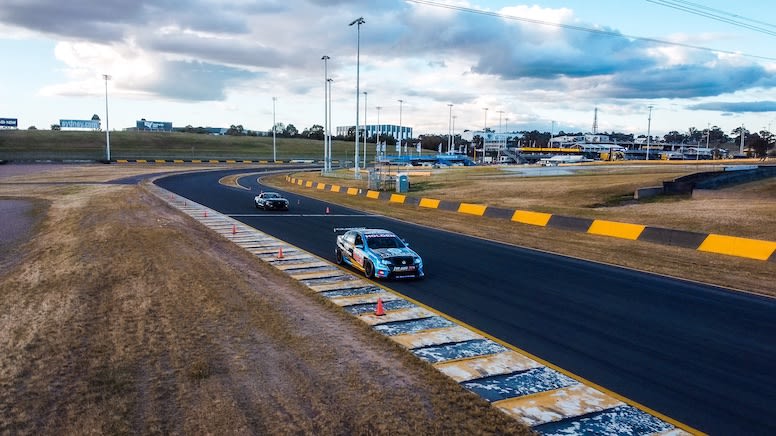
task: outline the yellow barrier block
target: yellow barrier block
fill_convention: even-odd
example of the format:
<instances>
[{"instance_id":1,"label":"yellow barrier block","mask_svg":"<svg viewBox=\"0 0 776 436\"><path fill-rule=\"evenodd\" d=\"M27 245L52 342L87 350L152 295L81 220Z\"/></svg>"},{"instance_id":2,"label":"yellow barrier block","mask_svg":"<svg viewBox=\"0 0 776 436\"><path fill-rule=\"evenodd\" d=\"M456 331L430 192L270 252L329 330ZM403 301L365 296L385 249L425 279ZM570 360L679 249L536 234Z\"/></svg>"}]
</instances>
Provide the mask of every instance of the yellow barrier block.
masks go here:
<instances>
[{"instance_id":1,"label":"yellow barrier block","mask_svg":"<svg viewBox=\"0 0 776 436\"><path fill-rule=\"evenodd\" d=\"M193 160L190 162L197 164L203 163L202 162L202 161L197 159L198 160Z\"/></svg>"},{"instance_id":2,"label":"yellow barrier block","mask_svg":"<svg viewBox=\"0 0 776 436\"><path fill-rule=\"evenodd\" d=\"M185 162L184 161L179 159L175 159L174 161L173 159L173 163L177 164L181 164Z\"/></svg>"},{"instance_id":3,"label":"yellow barrier block","mask_svg":"<svg viewBox=\"0 0 776 436\"><path fill-rule=\"evenodd\" d=\"M226 163L229 164L235 164L236 162L236 160L226 160Z\"/></svg>"},{"instance_id":4,"label":"yellow barrier block","mask_svg":"<svg viewBox=\"0 0 776 436\"><path fill-rule=\"evenodd\" d=\"M603 220L594 220L587 232L590 234L602 235L632 240L636 240L644 230L645 226L633 224L616 222Z\"/></svg>"},{"instance_id":5,"label":"yellow barrier block","mask_svg":"<svg viewBox=\"0 0 776 436\"><path fill-rule=\"evenodd\" d=\"M254 163L250 160L243 160L242 162L245 164L251 164Z\"/></svg>"},{"instance_id":6,"label":"yellow barrier block","mask_svg":"<svg viewBox=\"0 0 776 436\"><path fill-rule=\"evenodd\" d=\"M143 159L140 159L136 160L136 163L147 163L147 161Z\"/></svg>"},{"instance_id":7,"label":"yellow barrier block","mask_svg":"<svg viewBox=\"0 0 776 436\"><path fill-rule=\"evenodd\" d=\"M513 221L531 225L546 226L550 219L552 215L547 213L543 213L537 212L516 210L511 219Z\"/></svg>"},{"instance_id":8,"label":"yellow barrier block","mask_svg":"<svg viewBox=\"0 0 776 436\"><path fill-rule=\"evenodd\" d=\"M378 191L368 190L366 196L367 198L374 199L379 199L379 196L380 192Z\"/></svg>"},{"instance_id":9,"label":"yellow barrier block","mask_svg":"<svg viewBox=\"0 0 776 436\"><path fill-rule=\"evenodd\" d=\"M308 181L305 183L305 187L310 188L313 186L313 182L312 181Z\"/></svg>"},{"instance_id":10,"label":"yellow barrier block","mask_svg":"<svg viewBox=\"0 0 776 436\"><path fill-rule=\"evenodd\" d=\"M759 260L768 260L776 249L776 242L728 236L711 234L703 242L698 249L700 251L716 253L748 258Z\"/></svg>"},{"instance_id":11,"label":"yellow barrier block","mask_svg":"<svg viewBox=\"0 0 776 436\"><path fill-rule=\"evenodd\" d=\"M358 195L360 189L351 187L347 189L347 194L350 195Z\"/></svg>"},{"instance_id":12,"label":"yellow barrier block","mask_svg":"<svg viewBox=\"0 0 776 436\"><path fill-rule=\"evenodd\" d=\"M389 200L389 202L403 204L406 200L406 196L401 194L391 194L391 196Z\"/></svg>"},{"instance_id":13,"label":"yellow barrier block","mask_svg":"<svg viewBox=\"0 0 776 436\"><path fill-rule=\"evenodd\" d=\"M269 162L266 160L260 160L259 163L262 164L266 164Z\"/></svg>"},{"instance_id":14,"label":"yellow barrier block","mask_svg":"<svg viewBox=\"0 0 776 436\"><path fill-rule=\"evenodd\" d=\"M303 181L302 179L298 179L297 182L298 185L301 186L303 185Z\"/></svg>"},{"instance_id":15,"label":"yellow barrier block","mask_svg":"<svg viewBox=\"0 0 776 436\"><path fill-rule=\"evenodd\" d=\"M118 159L120 160L115 161L118 163L128 163L128 160Z\"/></svg>"},{"instance_id":16,"label":"yellow barrier block","mask_svg":"<svg viewBox=\"0 0 776 436\"><path fill-rule=\"evenodd\" d=\"M419 203L419 207L431 208L435 209L439 207L440 201L440 200L425 198L421 198L420 202Z\"/></svg>"},{"instance_id":17,"label":"yellow barrier block","mask_svg":"<svg viewBox=\"0 0 776 436\"><path fill-rule=\"evenodd\" d=\"M166 163L166 160L162 159L156 159L154 162L158 164L162 164Z\"/></svg>"},{"instance_id":18,"label":"yellow barrier block","mask_svg":"<svg viewBox=\"0 0 776 436\"><path fill-rule=\"evenodd\" d=\"M325 188L325 183L318 182L316 186L316 189L320 190L324 190Z\"/></svg>"},{"instance_id":19,"label":"yellow barrier block","mask_svg":"<svg viewBox=\"0 0 776 436\"><path fill-rule=\"evenodd\" d=\"M219 160L209 160L209 163L218 164L219 162Z\"/></svg>"},{"instance_id":20,"label":"yellow barrier block","mask_svg":"<svg viewBox=\"0 0 776 436\"><path fill-rule=\"evenodd\" d=\"M488 207L485 205L474 204L466 203L462 203L459 205L458 212L461 213L470 214L480 216L484 215L485 211Z\"/></svg>"},{"instance_id":21,"label":"yellow barrier block","mask_svg":"<svg viewBox=\"0 0 776 436\"><path fill-rule=\"evenodd\" d=\"M332 185L330 191L333 192L339 193L341 190L341 186L337 185Z\"/></svg>"}]
</instances>

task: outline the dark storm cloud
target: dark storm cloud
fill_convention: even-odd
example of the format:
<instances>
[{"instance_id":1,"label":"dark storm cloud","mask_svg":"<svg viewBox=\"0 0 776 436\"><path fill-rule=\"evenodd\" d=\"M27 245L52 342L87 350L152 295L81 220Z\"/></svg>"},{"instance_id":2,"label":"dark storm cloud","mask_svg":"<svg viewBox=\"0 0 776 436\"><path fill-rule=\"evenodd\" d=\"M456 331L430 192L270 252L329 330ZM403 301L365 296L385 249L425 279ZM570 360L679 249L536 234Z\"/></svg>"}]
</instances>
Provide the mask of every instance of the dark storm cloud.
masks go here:
<instances>
[{"instance_id":1,"label":"dark storm cloud","mask_svg":"<svg viewBox=\"0 0 776 436\"><path fill-rule=\"evenodd\" d=\"M297 63L294 56L281 48L263 46L256 42L239 39L224 39L204 38L189 34L162 35L153 35L141 40L144 48L152 51L183 55L197 59L205 59L210 62L236 65L279 68Z\"/></svg>"},{"instance_id":2,"label":"dark storm cloud","mask_svg":"<svg viewBox=\"0 0 776 436\"><path fill-rule=\"evenodd\" d=\"M204 1L167 0L163 1L141 0L133 2L127 2L123 0L83 0L71 2L56 0L12 0L0 6L0 22L8 25L55 36L104 43L120 41L142 31L146 27L156 29L163 26L176 25L182 28L200 31L224 33L244 33L246 29L243 19L226 9L222 5Z\"/></svg>"},{"instance_id":3,"label":"dark storm cloud","mask_svg":"<svg viewBox=\"0 0 776 436\"><path fill-rule=\"evenodd\" d=\"M747 112L751 113L768 112L776 112L776 101L752 101L750 102L712 102L693 105L687 107L687 109L694 110L723 111L727 114L736 113L743 113Z\"/></svg>"},{"instance_id":4,"label":"dark storm cloud","mask_svg":"<svg viewBox=\"0 0 776 436\"><path fill-rule=\"evenodd\" d=\"M231 82L244 80L257 77L257 75L248 71L200 62L171 61L163 63L161 69L153 81L139 85L140 90L150 92L157 95L177 100L192 101L216 101L225 99L225 91Z\"/></svg>"},{"instance_id":5,"label":"dark storm cloud","mask_svg":"<svg viewBox=\"0 0 776 436\"><path fill-rule=\"evenodd\" d=\"M738 66L721 64L712 67L701 65L688 65L672 66L661 68L650 68L640 71L614 75L608 86L605 96L621 98L686 98L715 96L761 86L776 86L776 79L762 67L758 65Z\"/></svg>"}]
</instances>

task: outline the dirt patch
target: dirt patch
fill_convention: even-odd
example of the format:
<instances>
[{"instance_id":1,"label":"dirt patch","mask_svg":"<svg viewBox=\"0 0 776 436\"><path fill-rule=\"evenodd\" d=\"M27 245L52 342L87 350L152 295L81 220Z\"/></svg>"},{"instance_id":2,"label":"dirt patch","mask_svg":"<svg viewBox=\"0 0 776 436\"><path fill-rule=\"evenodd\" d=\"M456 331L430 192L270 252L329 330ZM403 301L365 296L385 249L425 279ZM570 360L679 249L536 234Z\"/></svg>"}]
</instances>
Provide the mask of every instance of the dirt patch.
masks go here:
<instances>
[{"instance_id":1,"label":"dirt patch","mask_svg":"<svg viewBox=\"0 0 776 436\"><path fill-rule=\"evenodd\" d=\"M23 260L0 279L0 434L168 433L191 434L529 434L528 430L381 335L241 249L168 206L139 186L0 186L0 195L20 194L52 201L44 223L25 249Z\"/></svg>"}]
</instances>

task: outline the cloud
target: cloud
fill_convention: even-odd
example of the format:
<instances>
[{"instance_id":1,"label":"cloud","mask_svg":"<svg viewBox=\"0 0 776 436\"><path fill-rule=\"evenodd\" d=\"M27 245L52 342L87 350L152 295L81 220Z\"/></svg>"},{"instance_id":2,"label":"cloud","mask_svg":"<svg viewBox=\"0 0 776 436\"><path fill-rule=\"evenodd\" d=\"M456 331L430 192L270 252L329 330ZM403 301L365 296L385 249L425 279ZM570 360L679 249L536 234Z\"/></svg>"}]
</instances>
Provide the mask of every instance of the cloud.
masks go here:
<instances>
[{"instance_id":1,"label":"cloud","mask_svg":"<svg viewBox=\"0 0 776 436\"><path fill-rule=\"evenodd\" d=\"M688 106L687 109L694 110L700 110L717 111L726 112L722 115L731 115L734 113L745 113L776 112L776 101L751 101L749 102L714 102L702 103Z\"/></svg>"}]
</instances>

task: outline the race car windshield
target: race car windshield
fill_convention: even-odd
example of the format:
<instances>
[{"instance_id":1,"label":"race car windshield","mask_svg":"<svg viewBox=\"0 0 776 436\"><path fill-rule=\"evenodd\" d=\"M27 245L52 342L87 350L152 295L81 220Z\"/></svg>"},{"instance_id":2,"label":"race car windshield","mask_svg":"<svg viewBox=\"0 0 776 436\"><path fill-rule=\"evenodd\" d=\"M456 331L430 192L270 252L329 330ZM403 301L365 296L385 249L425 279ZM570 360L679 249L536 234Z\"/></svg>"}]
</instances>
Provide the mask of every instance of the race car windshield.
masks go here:
<instances>
[{"instance_id":1,"label":"race car windshield","mask_svg":"<svg viewBox=\"0 0 776 436\"><path fill-rule=\"evenodd\" d=\"M280 198L279 194L273 193L265 193L264 198Z\"/></svg>"},{"instance_id":2,"label":"race car windshield","mask_svg":"<svg viewBox=\"0 0 776 436\"><path fill-rule=\"evenodd\" d=\"M367 238L368 246L373 249L390 248L404 248L404 244L398 237L394 236L376 236Z\"/></svg>"}]
</instances>

